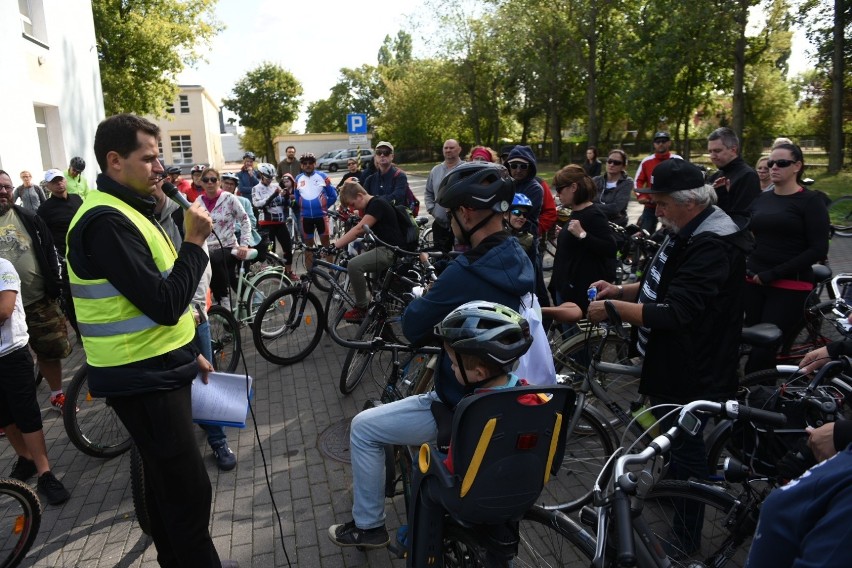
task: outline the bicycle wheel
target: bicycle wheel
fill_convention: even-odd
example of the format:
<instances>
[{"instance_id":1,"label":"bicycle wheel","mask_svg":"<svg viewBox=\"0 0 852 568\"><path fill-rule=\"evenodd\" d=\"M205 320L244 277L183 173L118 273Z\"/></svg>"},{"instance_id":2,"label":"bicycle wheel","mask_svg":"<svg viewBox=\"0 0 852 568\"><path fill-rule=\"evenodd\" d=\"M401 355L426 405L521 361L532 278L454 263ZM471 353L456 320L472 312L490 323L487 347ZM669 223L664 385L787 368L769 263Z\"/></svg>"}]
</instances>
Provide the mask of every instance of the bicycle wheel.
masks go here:
<instances>
[{"instance_id":1,"label":"bicycle wheel","mask_svg":"<svg viewBox=\"0 0 852 568\"><path fill-rule=\"evenodd\" d=\"M852 236L852 196L843 196L829 203L828 210L831 226L834 234L841 237L847 237Z\"/></svg>"},{"instance_id":2,"label":"bicycle wheel","mask_svg":"<svg viewBox=\"0 0 852 568\"><path fill-rule=\"evenodd\" d=\"M747 374L738 384L742 387L751 387L763 385L770 386L779 386L789 381L793 378L802 376L797 374L792 374L788 372L780 372L775 369L764 369Z\"/></svg>"},{"instance_id":3,"label":"bicycle wheel","mask_svg":"<svg viewBox=\"0 0 852 568\"><path fill-rule=\"evenodd\" d=\"M432 250L434 246L433 229L430 227L422 231L420 235L419 242L419 250Z\"/></svg>"},{"instance_id":4,"label":"bicycle wheel","mask_svg":"<svg viewBox=\"0 0 852 568\"><path fill-rule=\"evenodd\" d=\"M610 431L595 414L583 408L576 429L568 434L562 465L555 477L551 477L539 497L539 504L546 510L558 509L564 512L573 512L591 501L593 487L606 462L615 450ZM602 478L602 487L607 482L608 474Z\"/></svg>"},{"instance_id":5,"label":"bicycle wheel","mask_svg":"<svg viewBox=\"0 0 852 568\"><path fill-rule=\"evenodd\" d=\"M270 362L280 365L289 365L302 360L314 350L320 341L325 324L323 308L319 300L312 292L305 291L301 286L294 286L277 291L267 298L257 311L252 328L253 340L259 354Z\"/></svg>"},{"instance_id":6,"label":"bicycle wheel","mask_svg":"<svg viewBox=\"0 0 852 568\"><path fill-rule=\"evenodd\" d=\"M430 363L434 355L418 353L414 353L406 362L402 364L403 375L399 385L399 390L403 397L406 397L418 394L422 394L431 390L433 386L434 370L430 367Z\"/></svg>"},{"instance_id":7,"label":"bicycle wheel","mask_svg":"<svg viewBox=\"0 0 852 568\"><path fill-rule=\"evenodd\" d=\"M111 458L126 452L132 444L130 435L114 411L104 398L92 396L89 390L87 378L88 366L84 363L73 376L66 391L66 403L69 411L63 413L63 423L69 440L81 451L90 456L104 458ZM70 412L73 407L77 412Z\"/></svg>"},{"instance_id":8,"label":"bicycle wheel","mask_svg":"<svg viewBox=\"0 0 852 568\"><path fill-rule=\"evenodd\" d=\"M738 499L718 487L695 482L666 480L658 483L644 500L643 517L668 553L673 566L695 566L697 562L704 566L741 566L745 563L752 539L754 527L747 531L748 523L755 523Z\"/></svg>"},{"instance_id":9,"label":"bicycle wheel","mask_svg":"<svg viewBox=\"0 0 852 568\"><path fill-rule=\"evenodd\" d=\"M557 373L574 373L579 379L586 375L593 355L603 339L602 330L593 330L592 335L587 338L585 332L570 337L553 350L554 362ZM639 398L638 390L639 378L630 375L596 372L595 376L600 385L606 390L609 398L627 412L631 403ZM630 350L630 342L611 334L607 339L601 357L602 362L632 365L629 354ZM620 420L607 410L601 410L602 414L609 417L609 426L617 430L623 430ZM593 398L588 402L598 407L601 403Z\"/></svg>"},{"instance_id":10,"label":"bicycle wheel","mask_svg":"<svg viewBox=\"0 0 852 568\"><path fill-rule=\"evenodd\" d=\"M284 275L283 271L266 271L259 274L251 281L247 291L247 299L245 309L247 311L240 315L245 321L253 322L258 309L264 300L280 289L291 287L294 284Z\"/></svg>"},{"instance_id":11,"label":"bicycle wheel","mask_svg":"<svg viewBox=\"0 0 852 568\"><path fill-rule=\"evenodd\" d=\"M580 527L560 511L547 510L534 505L524 516L519 525L519 543L517 556L513 561L513 567L557 567L586 565L594 556L594 540Z\"/></svg>"},{"instance_id":12,"label":"bicycle wheel","mask_svg":"<svg viewBox=\"0 0 852 568\"><path fill-rule=\"evenodd\" d=\"M241 338L239 325L231 311L219 305L214 305L207 311L213 358L211 362L215 370L229 373L233 373L237 368L241 354Z\"/></svg>"},{"instance_id":13,"label":"bicycle wheel","mask_svg":"<svg viewBox=\"0 0 852 568\"><path fill-rule=\"evenodd\" d=\"M42 517L40 501L36 493L28 484L14 479L2 478L0 482L0 567L7 568L18 566L28 553L38 533Z\"/></svg>"},{"instance_id":14,"label":"bicycle wheel","mask_svg":"<svg viewBox=\"0 0 852 568\"><path fill-rule=\"evenodd\" d=\"M147 507L147 493L145 485L145 478L144 465L138 448L133 443L130 453L130 471L132 499L138 522L140 528L145 534L150 535L150 519Z\"/></svg>"},{"instance_id":15,"label":"bicycle wheel","mask_svg":"<svg viewBox=\"0 0 852 568\"><path fill-rule=\"evenodd\" d=\"M360 350L350 349L343 364L340 377L339 386L342 395L350 394L357 386L369 370L375 352L368 350ZM370 311L361 323L355 338L356 341L369 340L380 334L383 326L383 320Z\"/></svg>"}]
</instances>

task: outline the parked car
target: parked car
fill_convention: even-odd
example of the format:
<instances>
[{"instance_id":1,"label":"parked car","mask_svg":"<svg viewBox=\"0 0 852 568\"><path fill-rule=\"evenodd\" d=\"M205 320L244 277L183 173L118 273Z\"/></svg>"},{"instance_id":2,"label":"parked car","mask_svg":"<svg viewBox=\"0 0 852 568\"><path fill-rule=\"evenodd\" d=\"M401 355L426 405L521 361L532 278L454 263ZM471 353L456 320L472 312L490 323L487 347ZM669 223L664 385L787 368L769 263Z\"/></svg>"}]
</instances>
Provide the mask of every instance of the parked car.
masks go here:
<instances>
[{"instance_id":1,"label":"parked car","mask_svg":"<svg viewBox=\"0 0 852 568\"><path fill-rule=\"evenodd\" d=\"M341 169L345 169L350 158L359 158L362 167L373 160L374 153L372 149L363 149L359 150L351 149L343 149L338 151L328 158L321 158L317 160L317 169L321 170L326 169L330 172L335 172Z\"/></svg>"}]
</instances>

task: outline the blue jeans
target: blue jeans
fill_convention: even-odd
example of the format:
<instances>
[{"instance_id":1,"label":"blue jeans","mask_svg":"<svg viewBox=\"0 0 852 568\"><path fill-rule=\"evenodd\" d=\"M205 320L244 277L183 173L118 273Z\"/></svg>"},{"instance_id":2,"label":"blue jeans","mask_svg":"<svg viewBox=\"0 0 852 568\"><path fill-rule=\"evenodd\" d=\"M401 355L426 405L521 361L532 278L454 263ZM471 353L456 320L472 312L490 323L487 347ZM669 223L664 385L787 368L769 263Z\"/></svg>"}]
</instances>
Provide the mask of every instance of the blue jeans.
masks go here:
<instances>
[{"instance_id":1,"label":"blue jeans","mask_svg":"<svg viewBox=\"0 0 852 568\"><path fill-rule=\"evenodd\" d=\"M435 441L437 437L437 427L431 411L431 404L439 398L434 392L414 396L363 411L354 417L351 424L350 439L354 502L352 511L353 519L357 527L364 530L382 526L385 520L384 502L385 498L385 444L418 446L425 442Z\"/></svg>"},{"instance_id":2,"label":"blue jeans","mask_svg":"<svg viewBox=\"0 0 852 568\"><path fill-rule=\"evenodd\" d=\"M646 231L650 234L652 234L656 231L657 223L657 218L655 212L656 211L655 207L649 207L645 206L637 222L638 226Z\"/></svg>"},{"instance_id":3,"label":"blue jeans","mask_svg":"<svg viewBox=\"0 0 852 568\"><path fill-rule=\"evenodd\" d=\"M195 339L198 347L204 357L212 363L213 358L211 338L209 322L205 320L196 327L196 335ZM198 424L207 434L208 443L212 448L216 445L227 439L222 426L205 424Z\"/></svg>"}]
</instances>

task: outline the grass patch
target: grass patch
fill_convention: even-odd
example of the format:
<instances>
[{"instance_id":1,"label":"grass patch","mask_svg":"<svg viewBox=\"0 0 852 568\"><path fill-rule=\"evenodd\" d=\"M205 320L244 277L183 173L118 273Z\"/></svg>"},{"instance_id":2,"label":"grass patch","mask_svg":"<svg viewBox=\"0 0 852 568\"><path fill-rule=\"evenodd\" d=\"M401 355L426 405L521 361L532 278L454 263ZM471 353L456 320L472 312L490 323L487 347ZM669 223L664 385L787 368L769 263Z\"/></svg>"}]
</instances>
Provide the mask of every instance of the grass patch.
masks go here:
<instances>
[{"instance_id":1,"label":"grass patch","mask_svg":"<svg viewBox=\"0 0 852 568\"><path fill-rule=\"evenodd\" d=\"M815 183L810 187L824 192L833 200L845 195L852 195L852 171L846 169L837 174L819 173L814 173L811 177L815 178Z\"/></svg>"}]
</instances>

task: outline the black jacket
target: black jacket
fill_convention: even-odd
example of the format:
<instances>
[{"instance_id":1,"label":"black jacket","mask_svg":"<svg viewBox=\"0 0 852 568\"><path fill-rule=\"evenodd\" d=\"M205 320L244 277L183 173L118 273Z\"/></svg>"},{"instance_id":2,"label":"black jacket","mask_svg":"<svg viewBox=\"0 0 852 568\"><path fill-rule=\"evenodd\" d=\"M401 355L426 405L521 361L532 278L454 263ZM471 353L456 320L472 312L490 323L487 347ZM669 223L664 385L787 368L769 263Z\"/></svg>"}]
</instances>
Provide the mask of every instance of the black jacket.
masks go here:
<instances>
[{"instance_id":1,"label":"black jacket","mask_svg":"<svg viewBox=\"0 0 852 568\"><path fill-rule=\"evenodd\" d=\"M628 222L627 209L631 194L635 186L634 180L622 171L622 175L614 188L607 190L606 187L607 180L606 175L597 176L593 179L597 192L597 194L595 202L599 209L604 212L608 220L625 228Z\"/></svg>"},{"instance_id":2,"label":"black jacket","mask_svg":"<svg viewBox=\"0 0 852 568\"><path fill-rule=\"evenodd\" d=\"M687 237L675 236L676 244L665 264L657 290L657 302L643 304L643 323L650 331L639 389L641 393L666 401L683 403L698 399L720 399L734 396L736 392L738 357L743 317L743 288L745 284L745 259L753 244L751 234L743 227L735 224L722 210L715 208Z\"/></svg>"},{"instance_id":3,"label":"black jacket","mask_svg":"<svg viewBox=\"0 0 852 568\"><path fill-rule=\"evenodd\" d=\"M54 242L50 230L42 219L35 214L19 206L13 206L14 210L18 215L31 238L37 245L35 253L40 272L44 280L45 290L48 297L52 299L60 297L61 293L60 267Z\"/></svg>"},{"instance_id":4,"label":"black jacket","mask_svg":"<svg viewBox=\"0 0 852 568\"><path fill-rule=\"evenodd\" d=\"M726 177L730 183L730 190L720 189L716 190L718 199L717 206L732 217L747 216L746 212L754 199L761 194L760 183L757 173L742 158L738 156L710 177L708 182L711 186L715 180L722 176Z\"/></svg>"}]
</instances>

